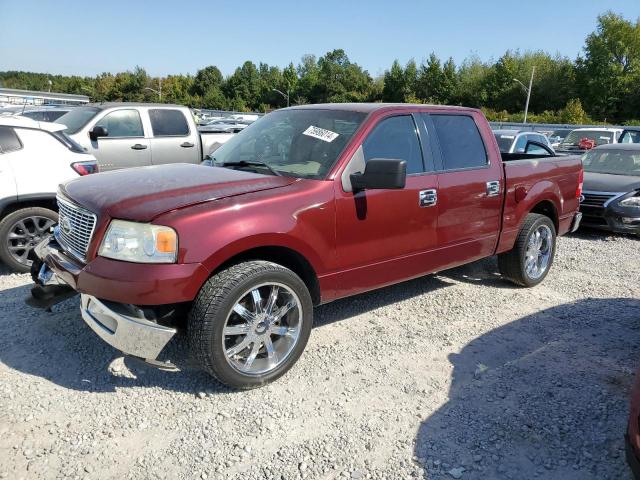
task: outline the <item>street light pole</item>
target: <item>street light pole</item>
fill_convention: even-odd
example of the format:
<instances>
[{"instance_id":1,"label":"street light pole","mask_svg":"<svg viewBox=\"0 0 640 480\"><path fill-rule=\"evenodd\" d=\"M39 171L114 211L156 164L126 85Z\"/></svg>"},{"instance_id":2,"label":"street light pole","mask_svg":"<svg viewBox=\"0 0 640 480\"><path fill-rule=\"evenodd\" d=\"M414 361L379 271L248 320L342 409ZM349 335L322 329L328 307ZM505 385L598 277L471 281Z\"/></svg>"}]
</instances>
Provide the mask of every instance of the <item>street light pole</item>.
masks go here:
<instances>
[{"instance_id":1,"label":"street light pole","mask_svg":"<svg viewBox=\"0 0 640 480\"><path fill-rule=\"evenodd\" d=\"M533 81L535 72L535 66L533 66L528 89L520 80L514 78L513 80L521 85L527 94L527 96L524 115L524 119L523 123L525 124L527 123L528 111L529 107Z\"/></svg>"},{"instance_id":2,"label":"street light pole","mask_svg":"<svg viewBox=\"0 0 640 480\"><path fill-rule=\"evenodd\" d=\"M162 101L162 79L160 76L159 81L159 89L157 90L146 86L144 90L148 90L153 92L157 94L160 102Z\"/></svg>"},{"instance_id":3,"label":"street light pole","mask_svg":"<svg viewBox=\"0 0 640 480\"><path fill-rule=\"evenodd\" d=\"M287 92L286 94L279 90L275 88L273 88L272 91L274 91L278 93L284 97L286 99L287 103L287 107L291 106L290 105L290 94L289 96L290 91L288 87Z\"/></svg>"}]
</instances>

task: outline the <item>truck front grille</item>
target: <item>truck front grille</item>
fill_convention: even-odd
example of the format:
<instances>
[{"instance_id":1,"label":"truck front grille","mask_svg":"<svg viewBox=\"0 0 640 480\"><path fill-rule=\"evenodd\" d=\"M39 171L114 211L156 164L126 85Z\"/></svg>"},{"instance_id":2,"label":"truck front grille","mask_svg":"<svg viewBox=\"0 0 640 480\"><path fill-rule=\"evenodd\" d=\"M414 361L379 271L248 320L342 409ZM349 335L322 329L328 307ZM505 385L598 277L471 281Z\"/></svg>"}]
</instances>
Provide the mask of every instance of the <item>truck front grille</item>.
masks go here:
<instances>
[{"instance_id":1,"label":"truck front grille","mask_svg":"<svg viewBox=\"0 0 640 480\"><path fill-rule=\"evenodd\" d=\"M85 209L58 195L57 201L59 212L59 223L55 231L56 238L60 244L66 251L82 261L86 261L86 255L93 233L97 219L96 215Z\"/></svg>"}]
</instances>

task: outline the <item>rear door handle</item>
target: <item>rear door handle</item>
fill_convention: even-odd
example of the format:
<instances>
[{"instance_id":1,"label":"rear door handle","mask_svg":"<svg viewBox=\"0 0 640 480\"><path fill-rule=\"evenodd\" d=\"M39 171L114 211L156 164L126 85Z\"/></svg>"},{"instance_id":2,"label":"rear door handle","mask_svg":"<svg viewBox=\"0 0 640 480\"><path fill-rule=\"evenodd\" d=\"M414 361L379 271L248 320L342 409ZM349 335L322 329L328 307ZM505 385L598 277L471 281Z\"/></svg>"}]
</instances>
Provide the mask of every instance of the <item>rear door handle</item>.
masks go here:
<instances>
[{"instance_id":1,"label":"rear door handle","mask_svg":"<svg viewBox=\"0 0 640 480\"><path fill-rule=\"evenodd\" d=\"M427 190L423 190L419 192L419 206L422 208L434 206L437 204L437 190L433 189L429 189Z\"/></svg>"},{"instance_id":2,"label":"rear door handle","mask_svg":"<svg viewBox=\"0 0 640 480\"><path fill-rule=\"evenodd\" d=\"M143 150L147 148L147 146L145 145L140 144L136 144L132 146L131 145L131 149L138 150Z\"/></svg>"},{"instance_id":3,"label":"rear door handle","mask_svg":"<svg viewBox=\"0 0 640 480\"><path fill-rule=\"evenodd\" d=\"M500 181L490 181L486 183L486 193L487 197L491 197L499 195L500 191Z\"/></svg>"},{"instance_id":4,"label":"rear door handle","mask_svg":"<svg viewBox=\"0 0 640 480\"><path fill-rule=\"evenodd\" d=\"M185 142L180 145L180 146L184 148L190 148L196 146L193 143L189 142Z\"/></svg>"}]
</instances>

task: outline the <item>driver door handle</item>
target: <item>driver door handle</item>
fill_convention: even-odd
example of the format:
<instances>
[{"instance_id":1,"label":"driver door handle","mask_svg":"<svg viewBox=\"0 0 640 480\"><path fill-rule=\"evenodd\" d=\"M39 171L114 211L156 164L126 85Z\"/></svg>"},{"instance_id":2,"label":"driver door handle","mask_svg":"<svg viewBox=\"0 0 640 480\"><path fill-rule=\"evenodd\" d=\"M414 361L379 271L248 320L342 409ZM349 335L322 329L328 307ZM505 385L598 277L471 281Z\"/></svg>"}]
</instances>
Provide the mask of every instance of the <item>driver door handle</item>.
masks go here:
<instances>
[{"instance_id":1,"label":"driver door handle","mask_svg":"<svg viewBox=\"0 0 640 480\"><path fill-rule=\"evenodd\" d=\"M490 181L486 183L486 195L487 197L491 197L499 195L500 191L500 181Z\"/></svg>"},{"instance_id":2,"label":"driver door handle","mask_svg":"<svg viewBox=\"0 0 640 480\"><path fill-rule=\"evenodd\" d=\"M432 189L425 190L419 191L419 206L422 208L435 206L437 203L437 190Z\"/></svg>"},{"instance_id":3,"label":"driver door handle","mask_svg":"<svg viewBox=\"0 0 640 480\"><path fill-rule=\"evenodd\" d=\"M194 144L190 142L185 142L180 145L180 146L184 148L189 148L194 147Z\"/></svg>"},{"instance_id":4,"label":"driver door handle","mask_svg":"<svg viewBox=\"0 0 640 480\"><path fill-rule=\"evenodd\" d=\"M140 144L136 144L132 146L131 145L131 149L136 150L143 150L147 148L147 146L145 145Z\"/></svg>"}]
</instances>

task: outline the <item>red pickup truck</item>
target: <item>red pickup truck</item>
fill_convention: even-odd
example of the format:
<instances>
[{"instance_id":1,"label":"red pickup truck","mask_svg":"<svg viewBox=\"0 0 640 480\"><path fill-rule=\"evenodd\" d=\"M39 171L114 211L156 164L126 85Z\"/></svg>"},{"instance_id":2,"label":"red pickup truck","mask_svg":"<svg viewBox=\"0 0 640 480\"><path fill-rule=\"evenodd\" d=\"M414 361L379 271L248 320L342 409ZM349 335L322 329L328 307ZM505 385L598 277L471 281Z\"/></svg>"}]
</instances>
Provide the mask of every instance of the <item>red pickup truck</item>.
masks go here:
<instances>
[{"instance_id":1,"label":"red pickup truck","mask_svg":"<svg viewBox=\"0 0 640 480\"><path fill-rule=\"evenodd\" d=\"M449 268L497 254L502 275L521 286L534 286L545 278L554 260L556 237L578 228L583 169L578 156L503 160L483 113L469 108L418 105L342 104L293 107L276 111L254 123L218 149L210 160L212 166L176 164L101 173L62 184L58 194L60 220L52 236L37 246L32 270L36 283L29 303L45 308L76 292L81 293L81 316L102 339L124 352L153 362L178 330L186 327L192 353L206 371L232 387L249 388L265 384L283 375L301 355L312 328L313 306Z\"/></svg>"}]
</instances>

